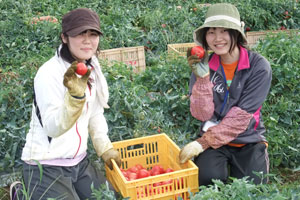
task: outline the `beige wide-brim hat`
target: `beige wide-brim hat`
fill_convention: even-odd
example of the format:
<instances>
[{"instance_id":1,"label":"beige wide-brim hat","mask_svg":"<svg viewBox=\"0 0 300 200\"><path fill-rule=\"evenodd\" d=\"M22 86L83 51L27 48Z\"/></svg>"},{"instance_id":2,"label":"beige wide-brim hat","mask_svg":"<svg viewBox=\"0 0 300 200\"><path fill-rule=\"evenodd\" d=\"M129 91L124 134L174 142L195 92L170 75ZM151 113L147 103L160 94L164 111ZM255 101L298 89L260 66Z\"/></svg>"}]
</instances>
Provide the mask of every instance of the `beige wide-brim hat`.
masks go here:
<instances>
[{"instance_id":1,"label":"beige wide-brim hat","mask_svg":"<svg viewBox=\"0 0 300 200\"><path fill-rule=\"evenodd\" d=\"M233 29L238 31L242 34L243 38L246 44L248 42L244 33L244 22L240 22L240 15L237 9L234 5L227 3L218 3L216 4L211 4L206 14L204 24L195 30L193 35L194 41L197 45L201 45L202 47L202 39L203 33L204 35L203 29L207 27L220 27L229 29Z\"/></svg>"}]
</instances>

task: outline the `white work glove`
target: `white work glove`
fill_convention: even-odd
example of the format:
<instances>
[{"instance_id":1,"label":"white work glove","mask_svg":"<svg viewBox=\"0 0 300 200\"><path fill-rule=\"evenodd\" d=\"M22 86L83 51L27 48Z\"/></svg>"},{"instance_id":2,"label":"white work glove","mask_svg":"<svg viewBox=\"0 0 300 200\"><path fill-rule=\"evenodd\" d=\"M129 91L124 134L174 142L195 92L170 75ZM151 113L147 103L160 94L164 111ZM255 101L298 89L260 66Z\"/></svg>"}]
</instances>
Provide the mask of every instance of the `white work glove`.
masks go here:
<instances>
[{"instance_id":1,"label":"white work glove","mask_svg":"<svg viewBox=\"0 0 300 200\"><path fill-rule=\"evenodd\" d=\"M202 146L199 142L195 141L193 141L184 146L181 150L179 154L179 157L180 163L184 163L198 155L204 151Z\"/></svg>"}]
</instances>

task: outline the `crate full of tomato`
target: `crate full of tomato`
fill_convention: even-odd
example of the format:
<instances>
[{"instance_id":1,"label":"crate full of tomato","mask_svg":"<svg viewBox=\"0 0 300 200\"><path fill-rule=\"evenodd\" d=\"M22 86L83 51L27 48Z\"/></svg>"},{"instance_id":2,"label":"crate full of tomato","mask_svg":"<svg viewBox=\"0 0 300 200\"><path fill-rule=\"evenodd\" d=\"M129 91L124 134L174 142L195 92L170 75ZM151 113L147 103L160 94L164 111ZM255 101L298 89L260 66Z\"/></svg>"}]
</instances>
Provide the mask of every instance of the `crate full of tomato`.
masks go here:
<instances>
[{"instance_id":1,"label":"crate full of tomato","mask_svg":"<svg viewBox=\"0 0 300 200\"><path fill-rule=\"evenodd\" d=\"M191 160L183 164L180 164L179 159L179 148L165 133L155 135L132 139L115 142L113 142L113 146L119 151L122 161L120 169L113 160L113 170L111 170L106 166L106 174L108 179L116 190L121 193L124 198L128 197L132 200L146 200L155 199L168 200L172 199L176 200L180 197L185 200L189 198L189 192L193 193L198 192L198 168Z\"/></svg>"}]
</instances>

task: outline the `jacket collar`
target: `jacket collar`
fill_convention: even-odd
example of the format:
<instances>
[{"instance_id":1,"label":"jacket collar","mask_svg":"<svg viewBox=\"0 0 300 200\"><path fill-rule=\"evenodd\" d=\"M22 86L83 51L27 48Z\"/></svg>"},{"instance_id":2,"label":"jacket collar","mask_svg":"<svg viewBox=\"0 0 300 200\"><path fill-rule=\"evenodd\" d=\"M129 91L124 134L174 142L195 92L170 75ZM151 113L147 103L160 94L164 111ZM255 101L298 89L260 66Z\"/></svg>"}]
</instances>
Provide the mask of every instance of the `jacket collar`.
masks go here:
<instances>
[{"instance_id":1,"label":"jacket collar","mask_svg":"<svg viewBox=\"0 0 300 200\"><path fill-rule=\"evenodd\" d=\"M249 57L248 58L248 53L247 49L241 46L240 47L240 56L238 64L238 71L245 69L246 69L250 68ZM211 70L217 71L220 65L220 56L216 55L218 54L213 54L212 57L209 62L209 66Z\"/></svg>"}]
</instances>

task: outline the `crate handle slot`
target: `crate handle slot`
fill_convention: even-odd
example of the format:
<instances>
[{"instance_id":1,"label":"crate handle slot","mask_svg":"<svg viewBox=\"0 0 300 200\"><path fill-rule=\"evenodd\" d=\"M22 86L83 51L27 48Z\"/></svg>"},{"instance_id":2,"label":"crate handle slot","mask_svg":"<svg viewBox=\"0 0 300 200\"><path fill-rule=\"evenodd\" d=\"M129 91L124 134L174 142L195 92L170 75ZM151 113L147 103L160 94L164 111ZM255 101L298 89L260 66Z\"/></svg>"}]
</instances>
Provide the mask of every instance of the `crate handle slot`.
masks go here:
<instances>
[{"instance_id":1,"label":"crate handle slot","mask_svg":"<svg viewBox=\"0 0 300 200\"><path fill-rule=\"evenodd\" d=\"M125 149L130 150L135 150L144 148L144 143L139 143L141 144L138 144L127 146L127 148Z\"/></svg>"}]
</instances>

